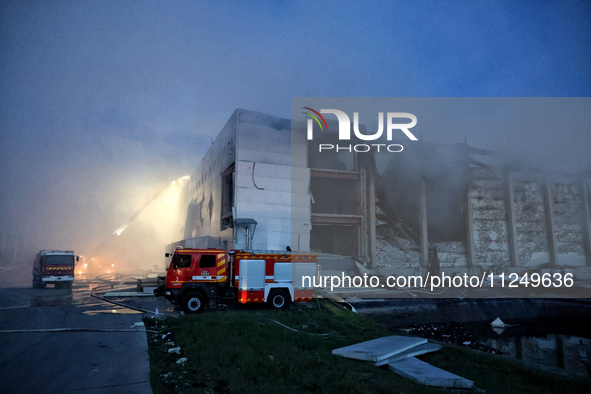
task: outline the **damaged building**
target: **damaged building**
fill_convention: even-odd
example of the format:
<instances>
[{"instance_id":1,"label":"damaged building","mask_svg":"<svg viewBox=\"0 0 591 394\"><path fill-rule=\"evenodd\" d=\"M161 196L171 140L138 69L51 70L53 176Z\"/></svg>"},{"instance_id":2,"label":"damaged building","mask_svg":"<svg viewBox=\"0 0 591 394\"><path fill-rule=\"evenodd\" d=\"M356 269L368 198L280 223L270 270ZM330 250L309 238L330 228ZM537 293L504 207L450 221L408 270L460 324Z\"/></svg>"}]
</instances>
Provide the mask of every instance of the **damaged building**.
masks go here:
<instances>
[{"instance_id":1,"label":"damaged building","mask_svg":"<svg viewBox=\"0 0 591 394\"><path fill-rule=\"evenodd\" d=\"M530 168L490 151L474 148L465 143L453 145L420 144L408 149L410 156L392 158L381 175L382 184L378 189L382 191L383 201L378 200L378 256L377 265L384 274L405 272L416 273L422 268L460 274L466 272L523 272L533 269L561 270L566 269L577 271L580 277L588 277L590 261L589 171L568 173Z\"/></svg>"},{"instance_id":2,"label":"damaged building","mask_svg":"<svg viewBox=\"0 0 591 394\"><path fill-rule=\"evenodd\" d=\"M574 268L585 274L591 265L590 204L589 172L557 173L522 167L492 152L472 147L466 143L442 145L419 142L405 145L404 152L383 155L364 152L318 153L305 138L302 125L292 125L291 120L239 109L233 113L193 173L183 192L187 209L181 244L186 247L211 247L229 249L314 251L329 255L346 256L384 275L444 270L449 273L518 271L533 268L559 269ZM317 138L329 140L334 136L326 132ZM340 259L343 269L350 269L350 264Z\"/></svg>"}]
</instances>

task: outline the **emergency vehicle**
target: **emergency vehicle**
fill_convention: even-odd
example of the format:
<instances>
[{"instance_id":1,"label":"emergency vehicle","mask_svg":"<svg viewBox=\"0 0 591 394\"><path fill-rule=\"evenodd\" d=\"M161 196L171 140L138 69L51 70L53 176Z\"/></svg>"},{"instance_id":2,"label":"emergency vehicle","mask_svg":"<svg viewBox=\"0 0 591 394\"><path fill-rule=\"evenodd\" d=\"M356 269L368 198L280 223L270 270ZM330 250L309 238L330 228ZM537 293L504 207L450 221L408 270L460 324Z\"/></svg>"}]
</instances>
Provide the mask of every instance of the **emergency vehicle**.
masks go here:
<instances>
[{"instance_id":1,"label":"emergency vehicle","mask_svg":"<svg viewBox=\"0 0 591 394\"><path fill-rule=\"evenodd\" d=\"M303 287L302 276L315 277L318 273L317 256L312 254L294 254L287 252L254 253L245 251L235 251L227 252L221 249L199 249L177 248L173 254L167 271L164 294L173 304L180 304L186 313L201 313L205 307L213 308L219 303L229 303L236 302L241 304L256 303L267 303L274 309L285 309L292 301L310 301L313 297L313 287ZM170 256L167 252L166 257Z\"/></svg>"},{"instance_id":2,"label":"emergency vehicle","mask_svg":"<svg viewBox=\"0 0 591 394\"><path fill-rule=\"evenodd\" d=\"M33 267L33 288L43 288L48 284L54 284L58 287L64 287L71 288L74 280L74 275L75 261L79 261L72 250L41 250L36 256Z\"/></svg>"}]
</instances>

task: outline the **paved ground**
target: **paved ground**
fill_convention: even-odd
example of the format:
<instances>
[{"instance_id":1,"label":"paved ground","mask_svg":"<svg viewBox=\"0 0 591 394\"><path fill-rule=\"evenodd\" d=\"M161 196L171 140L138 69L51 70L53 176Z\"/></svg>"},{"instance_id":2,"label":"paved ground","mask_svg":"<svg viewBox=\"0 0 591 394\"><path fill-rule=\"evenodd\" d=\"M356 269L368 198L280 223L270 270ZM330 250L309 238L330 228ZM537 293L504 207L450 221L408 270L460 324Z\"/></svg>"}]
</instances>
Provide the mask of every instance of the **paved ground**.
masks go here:
<instances>
[{"instance_id":1,"label":"paved ground","mask_svg":"<svg viewBox=\"0 0 591 394\"><path fill-rule=\"evenodd\" d=\"M149 378L149 361L145 328L135 323L142 323L142 313L104 302L89 295L90 289L97 285L90 282L83 283L78 281L71 290L54 289L52 285L44 289L20 288L0 288L0 392L11 393L152 393ZM154 311L157 301L153 296L142 300L132 300L136 305ZM164 304L159 307L163 312L170 305Z\"/></svg>"}]
</instances>

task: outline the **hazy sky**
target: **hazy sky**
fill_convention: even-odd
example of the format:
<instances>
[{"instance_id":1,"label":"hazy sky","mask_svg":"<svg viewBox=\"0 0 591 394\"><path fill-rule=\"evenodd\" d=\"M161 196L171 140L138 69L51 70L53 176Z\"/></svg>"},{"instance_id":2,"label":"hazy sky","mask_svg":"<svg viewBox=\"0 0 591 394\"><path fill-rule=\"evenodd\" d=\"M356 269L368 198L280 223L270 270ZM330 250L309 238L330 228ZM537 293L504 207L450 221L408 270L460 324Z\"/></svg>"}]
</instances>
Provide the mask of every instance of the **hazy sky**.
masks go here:
<instances>
[{"instance_id":1,"label":"hazy sky","mask_svg":"<svg viewBox=\"0 0 591 394\"><path fill-rule=\"evenodd\" d=\"M36 249L47 247L89 248L96 239L108 235L164 184L193 171L201 157L235 108L244 108L289 118L291 97L325 96L360 97L422 97L591 96L591 3L587 1L404 1L325 1L18 1L0 1L0 233L22 234Z\"/></svg>"}]
</instances>

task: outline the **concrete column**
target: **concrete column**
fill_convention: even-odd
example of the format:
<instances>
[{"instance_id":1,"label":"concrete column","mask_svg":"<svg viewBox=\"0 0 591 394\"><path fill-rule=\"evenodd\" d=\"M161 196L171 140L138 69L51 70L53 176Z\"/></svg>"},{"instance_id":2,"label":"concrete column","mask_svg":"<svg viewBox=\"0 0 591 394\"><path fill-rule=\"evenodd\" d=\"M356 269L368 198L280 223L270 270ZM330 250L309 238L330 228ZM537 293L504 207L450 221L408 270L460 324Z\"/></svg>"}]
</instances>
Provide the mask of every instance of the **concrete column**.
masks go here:
<instances>
[{"instance_id":1,"label":"concrete column","mask_svg":"<svg viewBox=\"0 0 591 394\"><path fill-rule=\"evenodd\" d=\"M375 183L375 177L374 168L368 169L368 199L369 243L369 252L371 263L371 268L377 268L376 241L376 206Z\"/></svg>"},{"instance_id":2,"label":"concrete column","mask_svg":"<svg viewBox=\"0 0 591 394\"><path fill-rule=\"evenodd\" d=\"M557 333L555 333L556 351L556 364L558 368L563 369L565 368L565 352L564 345L561 334Z\"/></svg>"},{"instance_id":3,"label":"concrete column","mask_svg":"<svg viewBox=\"0 0 591 394\"><path fill-rule=\"evenodd\" d=\"M469 164L470 160L469 148L467 142L467 137L464 137L464 150L466 170L468 175L466 186L466 208L465 212L466 218L466 240L468 257L467 255L467 267L469 268L475 265L475 257L476 255L475 250L474 233L473 210L471 195L472 191L470 186L472 177Z\"/></svg>"},{"instance_id":4,"label":"concrete column","mask_svg":"<svg viewBox=\"0 0 591 394\"><path fill-rule=\"evenodd\" d=\"M474 230L473 213L473 209L471 195L472 190L469 186L467 190L466 201L466 209L467 237L466 242L467 240L468 258L467 260L469 268L475 265L475 260L476 256L475 249Z\"/></svg>"},{"instance_id":5,"label":"concrete column","mask_svg":"<svg viewBox=\"0 0 591 394\"><path fill-rule=\"evenodd\" d=\"M591 267L591 225L590 210L589 201L588 184L585 178L583 178L580 185L581 189L582 214L584 238L586 260L586 264Z\"/></svg>"},{"instance_id":6,"label":"concrete column","mask_svg":"<svg viewBox=\"0 0 591 394\"><path fill-rule=\"evenodd\" d=\"M0 265L8 265L8 263L6 260L5 249L5 237L4 233L0 233Z\"/></svg>"},{"instance_id":7,"label":"concrete column","mask_svg":"<svg viewBox=\"0 0 591 394\"><path fill-rule=\"evenodd\" d=\"M513 191L512 180L512 176L510 170L507 174L507 216L509 237L508 242L509 240L510 266L517 266L517 233L515 213L514 195Z\"/></svg>"},{"instance_id":8,"label":"concrete column","mask_svg":"<svg viewBox=\"0 0 591 394\"><path fill-rule=\"evenodd\" d=\"M357 193L359 197L360 210L356 213L362 215L359 232L359 253L366 261L369 257L369 250L370 246L369 237L369 212L368 207L370 198L367 189L367 172L363 167L360 171L361 175L360 175Z\"/></svg>"},{"instance_id":9,"label":"concrete column","mask_svg":"<svg viewBox=\"0 0 591 394\"><path fill-rule=\"evenodd\" d=\"M420 238L420 261L421 267L429 267L428 237L427 213L426 198L426 191L424 177L421 177L419 189L419 216Z\"/></svg>"},{"instance_id":10,"label":"concrete column","mask_svg":"<svg viewBox=\"0 0 591 394\"><path fill-rule=\"evenodd\" d=\"M553 266L557 264L557 253L555 231L555 222L553 204L553 198L550 184L548 180L546 180L544 186L544 199L546 218L547 235L548 239L549 249L550 262Z\"/></svg>"}]
</instances>

